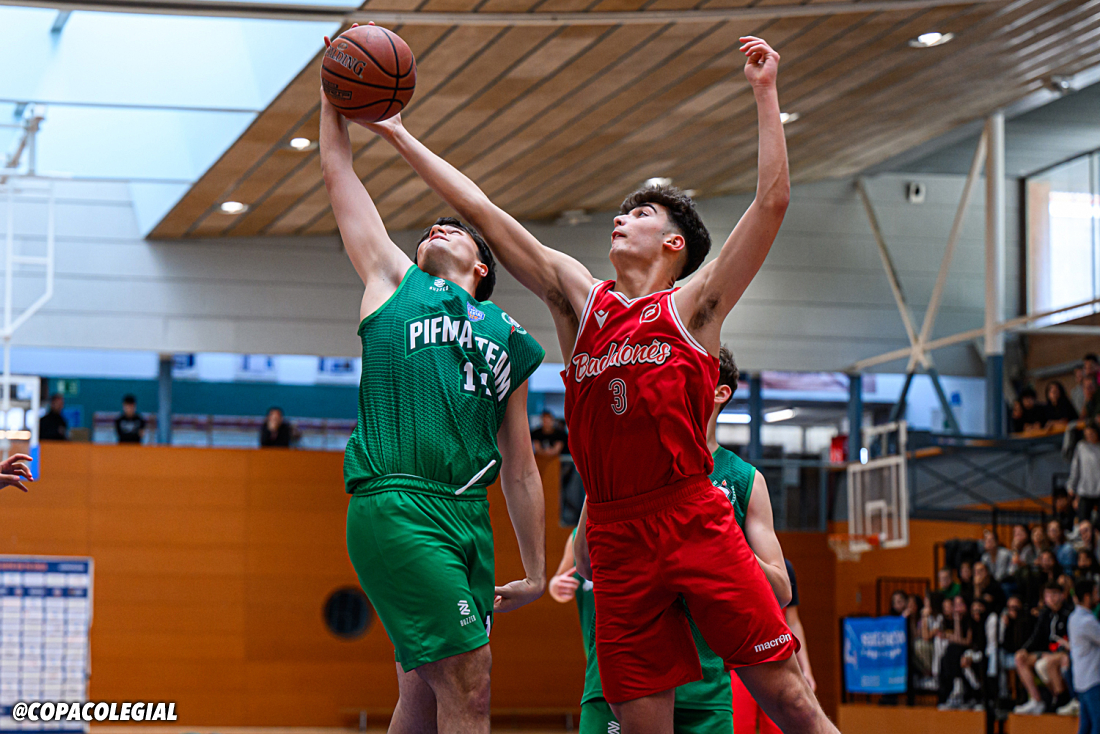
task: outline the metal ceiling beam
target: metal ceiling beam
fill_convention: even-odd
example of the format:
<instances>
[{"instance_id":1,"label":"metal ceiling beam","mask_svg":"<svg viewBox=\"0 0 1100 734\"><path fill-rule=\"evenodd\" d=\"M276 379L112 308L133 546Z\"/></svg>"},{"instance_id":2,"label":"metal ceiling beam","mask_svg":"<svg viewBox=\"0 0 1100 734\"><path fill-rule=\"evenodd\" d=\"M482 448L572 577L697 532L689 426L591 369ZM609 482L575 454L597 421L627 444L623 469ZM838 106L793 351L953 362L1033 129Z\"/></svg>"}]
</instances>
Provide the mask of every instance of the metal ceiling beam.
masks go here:
<instances>
[{"instance_id":1,"label":"metal ceiling beam","mask_svg":"<svg viewBox=\"0 0 1100 734\"><path fill-rule=\"evenodd\" d=\"M667 11L490 13L363 10L339 6L239 2L216 0L0 0L0 6L49 8L61 11L80 11L303 21L327 21L344 23L373 21L380 24L429 25L552 26L601 26L635 24L702 23L793 17L814 17L882 12L903 12L948 6L966 6L990 3L1003 3L1007 0L870 0L866 2L820 2L803 5L781 5L757 7Z\"/></svg>"}]
</instances>

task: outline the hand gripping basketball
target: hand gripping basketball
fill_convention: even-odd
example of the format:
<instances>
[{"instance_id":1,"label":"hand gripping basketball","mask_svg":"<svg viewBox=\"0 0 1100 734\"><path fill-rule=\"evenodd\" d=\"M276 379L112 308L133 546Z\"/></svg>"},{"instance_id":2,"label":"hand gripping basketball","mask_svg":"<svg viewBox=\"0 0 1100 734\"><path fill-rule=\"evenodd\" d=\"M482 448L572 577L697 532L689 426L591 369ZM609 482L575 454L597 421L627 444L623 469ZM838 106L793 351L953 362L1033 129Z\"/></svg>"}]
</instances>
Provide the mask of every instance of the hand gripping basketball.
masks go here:
<instances>
[{"instance_id":1,"label":"hand gripping basketball","mask_svg":"<svg viewBox=\"0 0 1100 734\"><path fill-rule=\"evenodd\" d=\"M365 122L378 122L399 113L409 102L414 92L416 77L415 59L407 44L397 35L370 22L366 27L356 24L333 40L325 37L326 50L323 57L321 72L322 88L330 103L346 117Z\"/></svg>"}]
</instances>

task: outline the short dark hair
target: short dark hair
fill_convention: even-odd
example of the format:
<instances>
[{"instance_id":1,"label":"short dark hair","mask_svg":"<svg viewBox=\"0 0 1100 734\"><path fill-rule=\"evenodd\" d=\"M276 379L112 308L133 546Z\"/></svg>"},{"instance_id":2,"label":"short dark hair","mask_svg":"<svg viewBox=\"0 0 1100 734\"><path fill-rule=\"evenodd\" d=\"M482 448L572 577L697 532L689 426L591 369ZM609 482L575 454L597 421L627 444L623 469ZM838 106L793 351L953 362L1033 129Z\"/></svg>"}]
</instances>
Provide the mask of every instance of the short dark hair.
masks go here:
<instances>
[{"instance_id":1,"label":"short dark hair","mask_svg":"<svg viewBox=\"0 0 1100 734\"><path fill-rule=\"evenodd\" d=\"M1098 357L1096 353L1090 353L1083 355L1082 361L1091 361L1096 363L1100 363L1100 357Z\"/></svg>"},{"instance_id":2,"label":"short dark hair","mask_svg":"<svg viewBox=\"0 0 1100 734\"><path fill-rule=\"evenodd\" d=\"M274 411L278 411L281 415L285 415L284 411L281 407L277 406L273 406L268 408L266 412L267 415Z\"/></svg>"},{"instance_id":3,"label":"short dark hair","mask_svg":"<svg viewBox=\"0 0 1100 734\"><path fill-rule=\"evenodd\" d=\"M545 409L541 412L541 416L549 416L553 418L555 417L553 412L547 409Z\"/></svg>"},{"instance_id":4,"label":"short dark hair","mask_svg":"<svg viewBox=\"0 0 1100 734\"><path fill-rule=\"evenodd\" d=\"M421 244L429 237L433 227L442 225L456 227L466 232L474 241L478 251L480 261L487 266L487 273L479 281L475 289L474 298L479 301L485 301L490 298L495 288L496 278L495 260L490 249L478 231L455 217L440 217L431 225L425 229L417 243L417 253ZM414 261L418 258L414 254Z\"/></svg>"},{"instance_id":5,"label":"short dark hair","mask_svg":"<svg viewBox=\"0 0 1100 734\"><path fill-rule=\"evenodd\" d=\"M49 403L55 400L64 398L64 394L60 392L56 392L51 394L49 398Z\"/></svg>"},{"instance_id":6,"label":"short dark hair","mask_svg":"<svg viewBox=\"0 0 1100 734\"><path fill-rule=\"evenodd\" d=\"M1033 387L1028 386L1022 389L1019 394L1019 398L1021 399L1028 397L1035 399L1037 399L1037 394Z\"/></svg>"},{"instance_id":7,"label":"short dark hair","mask_svg":"<svg viewBox=\"0 0 1100 734\"><path fill-rule=\"evenodd\" d=\"M1064 588L1056 581L1050 581L1043 586L1043 591L1056 591L1061 593L1065 593Z\"/></svg>"},{"instance_id":8,"label":"short dark hair","mask_svg":"<svg viewBox=\"0 0 1100 734\"><path fill-rule=\"evenodd\" d=\"M660 204L668 210L669 218L685 240L687 258L677 280L687 277L699 268L711 248L711 238L697 211L691 198L678 188L670 185L659 185L642 188L632 193L624 200L620 208L620 214L626 214L639 206L646 204Z\"/></svg>"},{"instance_id":9,"label":"short dark hair","mask_svg":"<svg viewBox=\"0 0 1100 734\"><path fill-rule=\"evenodd\" d=\"M720 411L726 407L732 398L737 389L740 374L730 350L726 346L721 346L719 353L719 374L717 384L719 386L724 385L729 386L731 391L730 398L721 406Z\"/></svg>"},{"instance_id":10,"label":"short dark hair","mask_svg":"<svg viewBox=\"0 0 1100 734\"><path fill-rule=\"evenodd\" d=\"M1088 577L1084 577L1075 581L1074 595L1079 599L1094 592L1096 588L1096 584L1094 580Z\"/></svg>"},{"instance_id":11,"label":"short dark hair","mask_svg":"<svg viewBox=\"0 0 1100 734\"><path fill-rule=\"evenodd\" d=\"M122 398L122 402L125 406L127 404L136 405L136 397L132 394L127 394Z\"/></svg>"}]
</instances>

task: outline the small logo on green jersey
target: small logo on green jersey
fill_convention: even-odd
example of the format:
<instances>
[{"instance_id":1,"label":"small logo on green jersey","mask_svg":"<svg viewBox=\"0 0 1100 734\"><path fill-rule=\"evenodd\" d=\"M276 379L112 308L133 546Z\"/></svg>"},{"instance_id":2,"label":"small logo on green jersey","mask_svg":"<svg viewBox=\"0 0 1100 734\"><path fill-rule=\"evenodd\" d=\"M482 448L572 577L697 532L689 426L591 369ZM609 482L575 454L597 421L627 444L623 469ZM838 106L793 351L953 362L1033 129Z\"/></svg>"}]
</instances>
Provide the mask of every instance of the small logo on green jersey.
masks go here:
<instances>
[{"instance_id":1,"label":"small logo on green jersey","mask_svg":"<svg viewBox=\"0 0 1100 734\"><path fill-rule=\"evenodd\" d=\"M485 314L471 303L467 303L467 313L470 320L474 322L482 321L485 317Z\"/></svg>"},{"instance_id":2,"label":"small logo on green jersey","mask_svg":"<svg viewBox=\"0 0 1100 734\"><path fill-rule=\"evenodd\" d=\"M430 290L438 292L444 292L449 290L447 282L441 278L436 278L431 286L429 286Z\"/></svg>"},{"instance_id":3,"label":"small logo on green jersey","mask_svg":"<svg viewBox=\"0 0 1100 734\"><path fill-rule=\"evenodd\" d=\"M508 314L502 311L502 318L506 323L510 324L512 328L512 333L517 331L522 334L527 334L526 330L515 320Z\"/></svg>"}]
</instances>

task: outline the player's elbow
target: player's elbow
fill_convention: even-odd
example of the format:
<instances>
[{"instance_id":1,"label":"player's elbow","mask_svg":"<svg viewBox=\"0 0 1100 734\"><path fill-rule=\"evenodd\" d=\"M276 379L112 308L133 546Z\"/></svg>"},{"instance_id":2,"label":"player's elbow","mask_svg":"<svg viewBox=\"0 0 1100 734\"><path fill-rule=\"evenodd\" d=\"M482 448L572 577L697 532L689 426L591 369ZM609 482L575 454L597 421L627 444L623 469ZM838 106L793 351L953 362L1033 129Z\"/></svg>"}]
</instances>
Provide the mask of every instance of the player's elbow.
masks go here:
<instances>
[{"instance_id":1,"label":"player's elbow","mask_svg":"<svg viewBox=\"0 0 1100 734\"><path fill-rule=\"evenodd\" d=\"M792 600L792 592L789 583L785 584L780 583L775 591L776 591L777 600L781 608L786 608Z\"/></svg>"},{"instance_id":2,"label":"player's elbow","mask_svg":"<svg viewBox=\"0 0 1100 734\"><path fill-rule=\"evenodd\" d=\"M773 185L766 193L761 203L762 208L771 216L781 219L784 217L790 202L790 188L789 181L784 180Z\"/></svg>"}]
</instances>

